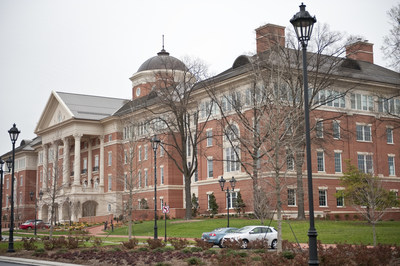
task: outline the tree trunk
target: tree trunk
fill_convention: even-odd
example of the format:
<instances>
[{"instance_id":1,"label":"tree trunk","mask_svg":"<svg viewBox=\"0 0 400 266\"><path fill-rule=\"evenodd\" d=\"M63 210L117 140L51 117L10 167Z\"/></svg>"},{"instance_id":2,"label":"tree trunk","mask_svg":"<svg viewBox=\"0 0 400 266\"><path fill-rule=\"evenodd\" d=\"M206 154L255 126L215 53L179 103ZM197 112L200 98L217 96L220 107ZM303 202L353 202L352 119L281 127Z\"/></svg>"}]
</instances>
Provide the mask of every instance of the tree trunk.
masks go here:
<instances>
[{"instance_id":1,"label":"tree trunk","mask_svg":"<svg viewBox=\"0 0 400 266\"><path fill-rule=\"evenodd\" d=\"M302 165L303 167L304 159L304 148L302 145L303 149L296 149L295 160L296 174L297 180L297 188L296 192L297 196L297 203L298 209L297 220L305 220L305 216L304 197L303 176Z\"/></svg>"},{"instance_id":2,"label":"tree trunk","mask_svg":"<svg viewBox=\"0 0 400 266\"><path fill-rule=\"evenodd\" d=\"M375 248L376 244L376 223L374 222L372 223L373 237L373 245Z\"/></svg>"},{"instance_id":3,"label":"tree trunk","mask_svg":"<svg viewBox=\"0 0 400 266\"><path fill-rule=\"evenodd\" d=\"M189 177L188 179L185 174L185 207L186 209L185 214L185 218L186 220L190 220L192 217L192 211L191 194L191 181ZM189 179L189 181L187 180Z\"/></svg>"},{"instance_id":4,"label":"tree trunk","mask_svg":"<svg viewBox=\"0 0 400 266\"><path fill-rule=\"evenodd\" d=\"M133 238L132 237L132 219L130 216L128 223L128 231L129 239Z\"/></svg>"}]
</instances>

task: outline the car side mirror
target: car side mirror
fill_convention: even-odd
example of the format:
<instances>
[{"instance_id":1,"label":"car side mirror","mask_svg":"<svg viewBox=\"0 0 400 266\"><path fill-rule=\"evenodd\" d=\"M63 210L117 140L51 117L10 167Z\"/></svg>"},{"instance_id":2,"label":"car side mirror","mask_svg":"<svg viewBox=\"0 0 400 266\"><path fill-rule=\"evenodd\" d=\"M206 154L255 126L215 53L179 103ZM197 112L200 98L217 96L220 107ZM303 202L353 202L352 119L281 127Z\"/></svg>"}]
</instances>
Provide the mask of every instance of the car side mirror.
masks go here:
<instances>
[{"instance_id":1,"label":"car side mirror","mask_svg":"<svg viewBox=\"0 0 400 266\"><path fill-rule=\"evenodd\" d=\"M252 231L250 231L249 234L254 234L254 232Z\"/></svg>"}]
</instances>

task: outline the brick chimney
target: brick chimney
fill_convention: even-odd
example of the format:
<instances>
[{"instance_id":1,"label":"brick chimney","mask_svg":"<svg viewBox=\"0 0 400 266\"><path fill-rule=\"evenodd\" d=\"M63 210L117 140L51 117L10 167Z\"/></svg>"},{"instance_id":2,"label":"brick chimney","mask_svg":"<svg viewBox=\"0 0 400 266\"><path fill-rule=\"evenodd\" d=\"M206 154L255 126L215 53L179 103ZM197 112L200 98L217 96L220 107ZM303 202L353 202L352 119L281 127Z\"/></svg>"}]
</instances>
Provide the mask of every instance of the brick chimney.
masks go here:
<instances>
[{"instance_id":1,"label":"brick chimney","mask_svg":"<svg viewBox=\"0 0 400 266\"><path fill-rule=\"evenodd\" d=\"M351 59L363 61L365 61L373 64L373 45L372 43L368 43L367 40L363 41L359 40L356 42L346 46L346 56Z\"/></svg>"},{"instance_id":2,"label":"brick chimney","mask_svg":"<svg viewBox=\"0 0 400 266\"><path fill-rule=\"evenodd\" d=\"M265 25L260 27L255 30L256 32L256 43L257 53L261 53L268 50L275 45L284 46L285 44L285 27L277 25L271 24L267 24Z\"/></svg>"}]
</instances>

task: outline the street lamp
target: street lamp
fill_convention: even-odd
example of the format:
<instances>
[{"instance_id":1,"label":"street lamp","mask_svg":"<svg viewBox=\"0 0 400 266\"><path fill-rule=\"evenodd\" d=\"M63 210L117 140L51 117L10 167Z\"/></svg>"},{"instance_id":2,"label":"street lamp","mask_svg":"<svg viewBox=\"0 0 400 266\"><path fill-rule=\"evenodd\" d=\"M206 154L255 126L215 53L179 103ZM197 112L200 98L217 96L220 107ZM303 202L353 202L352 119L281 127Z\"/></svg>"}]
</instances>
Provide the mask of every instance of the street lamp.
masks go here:
<instances>
[{"instance_id":1,"label":"street lamp","mask_svg":"<svg viewBox=\"0 0 400 266\"><path fill-rule=\"evenodd\" d=\"M232 175L232 179L228 182L230 182L231 190L230 190L228 186L225 191L226 192L227 204L227 227L230 227L229 222L229 211L230 205L229 198L230 193L233 192L236 184L236 180ZM220 185L222 191L224 191L224 188L226 181L223 177L222 175L219 181Z\"/></svg>"},{"instance_id":2,"label":"street lamp","mask_svg":"<svg viewBox=\"0 0 400 266\"><path fill-rule=\"evenodd\" d=\"M316 18L311 16L305 9L303 2L300 6L300 11L294 15L290 21L294 28L298 39L302 47L303 69L304 102L305 123L306 145L306 153L308 186L309 210L310 227L308 231L309 243L309 265L319 265L317 250L317 232L314 223L314 216L313 193L312 174L311 151L310 131L309 112L308 80L307 71L307 58L306 53L308 42L310 39L314 23L316 23Z\"/></svg>"},{"instance_id":3,"label":"street lamp","mask_svg":"<svg viewBox=\"0 0 400 266\"><path fill-rule=\"evenodd\" d=\"M154 239L156 239L158 238L157 227L157 177L156 158L156 153L159 145L161 141L160 140L155 134L151 140L150 139L154 153L154 213L154 221L155 219L154 228Z\"/></svg>"},{"instance_id":4,"label":"street lamp","mask_svg":"<svg viewBox=\"0 0 400 266\"><path fill-rule=\"evenodd\" d=\"M2 237L2 207L3 189L3 166L5 162L0 158L0 191L0 240L1 242L3 238Z\"/></svg>"},{"instance_id":5,"label":"street lamp","mask_svg":"<svg viewBox=\"0 0 400 266\"><path fill-rule=\"evenodd\" d=\"M20 133L15 124L16 123L14 123L12 128L8 131L12 144L12 166L11 187L11 224L9 230L9 244L7 252L15 252L14 247L13 239L14 221L14 186L15 158L15 143L17 140Z\"/></svg>"}]
</instances>

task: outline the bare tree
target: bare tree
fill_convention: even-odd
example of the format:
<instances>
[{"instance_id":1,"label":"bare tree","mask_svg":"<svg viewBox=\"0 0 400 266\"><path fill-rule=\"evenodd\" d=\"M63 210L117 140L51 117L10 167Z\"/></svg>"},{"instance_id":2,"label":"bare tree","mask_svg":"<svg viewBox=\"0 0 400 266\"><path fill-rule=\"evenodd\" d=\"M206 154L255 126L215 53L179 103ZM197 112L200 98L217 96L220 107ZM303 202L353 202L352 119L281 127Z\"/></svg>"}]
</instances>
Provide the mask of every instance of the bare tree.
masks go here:
<instances>
[{"instance_id":1,"label":"bare tree","mask_svg":"<svg viewBox=\"0 0 400 266\"><path fill-rule=\"evenodd\" d=\"M118 174L117 182L121 183L123 187L124 194L127 194L127 201L124 210L126 211L128 222L128 229L129 239L133 238L132 237L132 226L133 204L135 195L138 191L139 186L139 182L140 172L137 170L140 169L141 163L138 159L137 148L140 143L140 139L136 134L135 130L138 125L136 120L129 116L121 119L121 123L124 129L123 136L125 142L123 146L124 151L120 153L124 157L120 160L125 167L121 167L124 171Z\"/></svg>"},{"instance_id":2,"label":"bare tree","mask_svg":"<svg viewBox=\"0 0 400 266\"><path fill-rule=\"evenodd\" d=\"M394 68L396 71L400 71L400 2L398 4L392 7L387 13L389 18L389 22L392 28L390 29L389 34L384 37L384 44L381 49L385 56L385 58L389 60L390 64L389 66Z\"/></svg>"},{"instance_id":3,"label":"bare tree","mask_svg":"<svg viewBox=\"0 0 400 266\"><path fill-rule=\"evenodd\" d=\"M198 103L194 100L193 94L203 89L210 84L202 81L207 77L206 66L198 60L185 59L185 64L186 68L184 70L171 68L168 64L168 59L165 63L165 69L153 72L157 80L152 90L157 96L157 108L147 107L154 117L149 121L153 131L161 134L162 144L165 152L175 165L178 170L183 174L185 185L185 218L190 220L192 216L191 195L191 181L193 174L197 171L198 163L198 146L204 139L203 135L208 120L208 116L200 121L199 113L200 111Z\"/></svg>"}]
</instances>

